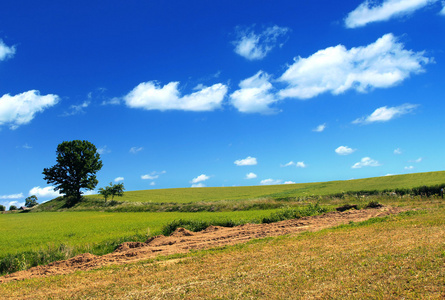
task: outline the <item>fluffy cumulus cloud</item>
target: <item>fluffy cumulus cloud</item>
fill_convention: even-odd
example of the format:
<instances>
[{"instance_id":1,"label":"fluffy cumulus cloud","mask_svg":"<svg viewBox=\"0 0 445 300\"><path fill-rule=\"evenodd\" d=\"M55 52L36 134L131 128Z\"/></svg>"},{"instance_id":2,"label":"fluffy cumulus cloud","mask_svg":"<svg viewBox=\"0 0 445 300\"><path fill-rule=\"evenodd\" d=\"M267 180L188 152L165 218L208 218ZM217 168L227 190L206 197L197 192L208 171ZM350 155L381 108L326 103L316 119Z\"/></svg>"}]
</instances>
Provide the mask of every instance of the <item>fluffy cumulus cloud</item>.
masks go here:
<instances>
[{"instance_id":1,"label":"fluffy cumulus cloud","mask_svg":"<svg viewBox=\"0 0 445 300\"><path fill-rule=\"evenodd\" d=\"M5 125L9 125L9 128L13 130L22 125L27 124L32 121L36 113L42 112L46 109L57 104L59 100L59 96L50 94L48 95L40 95L39 91L32 90L16 95L12 96L8 94L3 95L0 99L0 126Z\"/></svg>"},{"instance_id":2,"label":"fluffy cumulus cloud","mask_svg":"<svg viewBox=\"0 0 445 300\"><path fill-rule=\"evenodd\" d=\"M381 107L375 110L371 115L356 119L351 123L356 124L368 124L376 122L386 122L405 114L411 113L419 105L408 104L404 104L396 107L386 107L388 106Z\"/></svg>"},{"instance_id":3,"label":"fluffy cumulus cloud","mask_svg":"<svg viewBox=\"0 0 445 300\"><path fill-rule=\"evenodd\" d=\"M335 149L335 152L340 155L347 155L351 154L357 150L355 149L350 148L347 146L339 146L339 147Z\"/></svg>"},{"instance_id":4,"label":"fluffy cumulus cloud","mask_svg":"<svg viewBox=\"0 0 445 300\"><path fill-rule=\"evenodd\" d=\"M203 182L209 179L210 177L205 174L202 174L194 178L189 182L192 183L192 187L205 187L205 184Z\"/></svg>"},{"instance_id":5,"label":"fluffy cumulus cloud","mask_svg":"<svg viewBox=\"0 0 445 300\"><path fill-rule=\"evenodd\" d=\"M117 182L124 181L124 177L118 177L114 179L114 182Z\"/></svg>"},{"instance_id":6,"label":"fluffy cumulus cloud","mask_svg":"<svg viewBox=\"0 0 445 300\"><path fill-rule=\"evenodd\" d=\"M411 14L417 10L439 1L440 0L386 0L380 3L375 1L369 1L367 0L359 5L355 10L349 13L345 20L345 26L348 28L352 28L361 27L374 22L385 21L397 17L405 16Z\"/></svg>"},{"instance_id":7,"label":"fluffy cumulus cloud","mask_svg":"<svg viewBox=\"0 0 445 300\"><path fill-rule=\"evenodd\" d=\"M369 157L363 157L360 162L355 163L352 167L354 169L365 167L376 167L381 165L378 161L374 160Z\"/></svg>"},{"instance_id":8,"label":"fluffy cumulus cloud","mask_svg":"<svg viewBox=\"0 0 445 300\"><path fill-rule=\"evenodd\" d=\"M266 28L262 33L256 33L250 28L244 30L238 27L236 29L238 37L233 43L235 46L235 53L249 60L260 60L264 58L271 50L277 46L277 45L281 47L280 39L284 38L290 30L287 28L276 26Z\"/></svg>"},{"instance_id":9,"label":"fluffy cumulus cloud","mask_svg":"<svg viewBox=\"0 0 445 300\"><path fill-rule=\"evenodd\" d=\"M247 158L243 159L241 159L234 161L234 164L238 166L246 166L257 165L257 159L254 157L248 156Z\"/></svg>"},{"instance_id":10,"label":"fluffy cumulus cloud","mask_svg":"<svg viewBox=\"0 0 445 300\"><path fill-rule=\"evenodd\" d=\"M247 174L246 175L245 179L253 179L257 178L257 175L255 173L251 172Z\"/></svg>"},{"instance_id":11,"label":"fluffy cumulus cloud","mask_svg":"<svg viewBox=\"0 0 445 300\"><path fill-rule=\"evenodd\" d=\"M5 60L14 56L15 52L15 47L13 46L11 47L7 46L0 38L0 61L1 61Z\"/></svg>"},{"instance_id":12,"label":"fluffy cumulus cloud","mask_svg":"<svg viewBox=\"0 0 445 300\"><path fill-rule=\"evenodd\" d=\"M58 191L54 191L54 187L50 186L42 188L39 186L38 186L31 189L28 194L31 196L31 195L35 195L36 196L40 199L41 198L55 198L61 196Z\"/></svg>"},{"instance_id":13,"label":"fluffy cumulus cloud","mask_svg":"<svg viewBox=\"0 0 445 300\"><path fill-rule=\"evenodd\" d=\"M241 112L246 113L265 113L265 114L274 112L270 105L278 101L278 99L273 91L273 86L269 81L271 76L262 71L260 71L251 77L243 80L238 84L240 88L230 95L230 103Z\"/></svg>"},{"instance_id":14,"label":"fluffy cumulus cloud","mask_svg":"<svg viewBox=\"0 0 445 300\"><path fill-rule=\"evenodd\" d=\"M141 179L146 180L151 180L158 179L160 175L164 174L167 172L165 171L160 172L154 171L148 174L142 175L141 174Z\"/></svg>"},{"instance_id":15,"label":"fluffy cumulus cloud","mask_svg":"<svg viewBox=\"0 0 445 300\"><path fill-rule=\"evenodd\" d=\"M323 132L326 128L326 123L322 124L321 124L317 126L317 127L312 130L315 132Z\"/></svg>"},{"instance_id":16,"label":"fluffy cumulus cloud","mask_svg":"<svg viewBox=\"0 0 445 300\"><path fill-rule=\"evenodd\" d=\"M283 98L291 98L308 99L323 93L330 92L335 95L341 94L351 89L361 92L366 92L374 88L388 88L401 82L413 73L419 73L423 71L423 66L433 60L424 56L424 52L414 52L410 50L405 50L403 45L391 34L386 34L373 43L365 46L348 49L343 45L339 45L321 50L306 58L298 57L294 61L278 80L288 85L278 93Z\"/></svg>"},{"instance_id":17,"label":"fluffy cumulus cloud","mask_svg":"<svg viewBox=\"0 0 445 300\"><path fill-rule=\"evenodd\" d=\"M178 88L179 82L171 82L161 87L157 82L153 81L141 83L123 98L128 107L149 110L159 110L163 111L170 110L199 111L211 111L220 108L223 100L228 90L227 86L219 83L208 87L204 87L199 91L183 96L181 96Z\"/></svg>"}]
</instances>

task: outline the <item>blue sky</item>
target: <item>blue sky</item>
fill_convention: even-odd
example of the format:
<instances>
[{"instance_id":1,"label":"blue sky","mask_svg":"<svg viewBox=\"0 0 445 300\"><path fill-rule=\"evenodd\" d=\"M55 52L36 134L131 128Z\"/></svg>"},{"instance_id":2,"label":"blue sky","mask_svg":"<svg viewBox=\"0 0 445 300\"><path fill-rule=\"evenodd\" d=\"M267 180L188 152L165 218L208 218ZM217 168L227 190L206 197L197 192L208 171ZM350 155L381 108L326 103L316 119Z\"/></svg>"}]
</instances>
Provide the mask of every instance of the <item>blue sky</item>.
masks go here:
<instances>
[{"instance_id":1,"label":"blue sky","mask_svg":"<svg viewBox=\"0 0 445 300\"><path fill-rule=\"evenodd\" d=\"M437 0L327 1L28 1L17 0L0 2L0 205L21 205L27 196L36 194L41 202L57 196L43 179L42 169L55 165L56 146L63 141L78 139L93 142L100 151L104 166L98 173L99 187L115 182L123 182L127 190L185 187L279 184L349 179L440 170L444 170L445 64L445 3Z\"/></svg>"}]
</instances>

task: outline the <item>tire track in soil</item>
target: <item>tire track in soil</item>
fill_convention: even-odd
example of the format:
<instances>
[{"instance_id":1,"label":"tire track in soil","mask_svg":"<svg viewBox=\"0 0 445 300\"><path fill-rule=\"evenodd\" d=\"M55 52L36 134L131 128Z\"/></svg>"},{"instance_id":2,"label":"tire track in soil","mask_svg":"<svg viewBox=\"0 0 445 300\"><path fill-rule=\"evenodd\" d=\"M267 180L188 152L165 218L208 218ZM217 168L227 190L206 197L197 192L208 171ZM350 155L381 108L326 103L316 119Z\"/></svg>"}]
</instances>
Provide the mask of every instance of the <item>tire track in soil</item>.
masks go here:
<instances>
[{"instance_id":1,"label":"tire track in soil","mask_svg":"<svg viewBox=\"0 0 445 300\"><path fill-rule=\"evenodd\" d=\"M374 217L381 217L406 211L407 209L395 207L382 207L373 209L351 210L343 212L330 212L322 215L282 221L268 224L247 224L230 228L228 227L211 226L201 232L192 232L180 227L170 236L161 235L150 238L145 242L127 242L120 245L114 252L101 256L85 253L66 260L53 262L47 265L33 267L27 270L10 274L0 277L0 283L31 278L68 274L80 270L87 271L105 266L131 263L149 259L161 255L168 255L188 252L192 250L199 250L242 243L253 239L291 234L295 234L306 231L314 231L349 223L350 221L357 222L364 221Z\"/></svg>"}]
</instances>

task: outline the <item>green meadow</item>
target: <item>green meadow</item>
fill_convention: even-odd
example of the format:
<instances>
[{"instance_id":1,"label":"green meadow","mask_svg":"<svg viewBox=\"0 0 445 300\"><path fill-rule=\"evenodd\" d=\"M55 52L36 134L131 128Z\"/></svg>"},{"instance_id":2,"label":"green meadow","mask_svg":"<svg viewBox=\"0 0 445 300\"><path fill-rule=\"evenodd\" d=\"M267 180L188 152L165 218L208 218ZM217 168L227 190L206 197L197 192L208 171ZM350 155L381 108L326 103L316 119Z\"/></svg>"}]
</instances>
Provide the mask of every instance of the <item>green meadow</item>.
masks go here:
<instances>
[{"instance_id":1,"label":"green meadow","mask_svg":"<svg viewBox=\"0 0 445 300\"><path fill-rule=\"evenodd\" d=\"M66 259L81 253L88 252L99 255L111 252L123 241L144 241L150 236L157 235L169 228L183 224L198 229L207 224L232 226L249 222L271 222L301 215L301 210L317 204L321 207L312 210L309 214L332 210L337 206L345 204L355 204L362 208L370 201L376 201L388 205L418 206L424 199L422 195L413 196L408 193L390 197L391 191L407 190L422 186L442 186L445 182L445 172L431 172L353 180L268 186L169 189L140 191L128 191L121 198L106 202L97 195L86 196L82 202L72 207L67 207L64 198L58 198L43 204L26 213L12 213L0 214L0 273L7 273L62 259Z\"/></svg>"}]
</instances>

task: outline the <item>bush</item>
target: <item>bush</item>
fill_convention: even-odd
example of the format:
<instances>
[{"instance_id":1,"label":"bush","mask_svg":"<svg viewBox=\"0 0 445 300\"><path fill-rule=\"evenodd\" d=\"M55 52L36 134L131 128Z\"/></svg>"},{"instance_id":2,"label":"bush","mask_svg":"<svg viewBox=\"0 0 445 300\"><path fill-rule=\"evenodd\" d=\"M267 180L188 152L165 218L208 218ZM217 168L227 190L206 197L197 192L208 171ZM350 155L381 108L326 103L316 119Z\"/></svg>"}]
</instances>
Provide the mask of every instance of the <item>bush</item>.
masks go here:
<instances>
[{"instance_id":1,"label":"bush","mask_svg":"<svg viewBox=\"0 0 445 300\"><path fill-rule=\"evenodd\" d=\"M17 210L17 207L15 205L11 205L9 208L9 211L13 211Z\"/></svg>"},{"instance_id":2,"label":"bush","mask_svg":"<svg viewBox=\"0 0 445 300\"><path fill-rule=\"evenodd\" d=\"M1 205L0 206L0 211L5 211L6 210L5 206Z\"/></svg>"}]
</instances>

